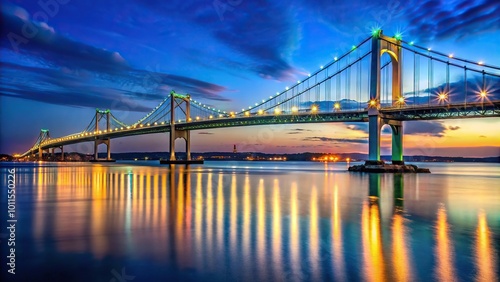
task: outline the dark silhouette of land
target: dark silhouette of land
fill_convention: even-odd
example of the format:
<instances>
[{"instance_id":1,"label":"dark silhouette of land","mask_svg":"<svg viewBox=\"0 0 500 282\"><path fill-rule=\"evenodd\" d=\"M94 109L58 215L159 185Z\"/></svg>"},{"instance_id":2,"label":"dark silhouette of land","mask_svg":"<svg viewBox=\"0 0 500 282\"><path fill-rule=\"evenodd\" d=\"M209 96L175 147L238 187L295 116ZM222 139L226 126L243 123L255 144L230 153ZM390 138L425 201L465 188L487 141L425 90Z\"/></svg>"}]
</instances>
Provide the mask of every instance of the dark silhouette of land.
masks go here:
<instances>
[{"instance_id":1,"label":"dark silhouette of land","mask_svg":"<svg viewBox=\"0 0 500 282\"><path fill-rule=\"evenodd\" d=\"M330 153L313 153L309 152L292 154L278 154L247 152L204 152L200 153L192 153L192 159L204 160L241 161L324 161L333 162L337 161L342 162L348 161L352 162L359 161L363 161L367 159L367 154L357 153L340 153L336 154ZM490 157L454 157L432 156L404 156L404 162L479 162L500 163L500 156ZM168 160L170 156L168 152L131 152L129 153L112 153L111 158L117 160ZM64 161L88 161L93 160L93 154L72 153L65 153ZM51 156L46 154L43 160L56 161L61 160L61 154L57 153ZM0 154L0 161L14 161L17 159L7 154ZM180 152L175 154L179 160L186 159L185 153ZM390 162L392 156L388 155L383 155L380 159ZM104 158L106 153L99 153L99 158Z\"/></svg>"}]
</instances>

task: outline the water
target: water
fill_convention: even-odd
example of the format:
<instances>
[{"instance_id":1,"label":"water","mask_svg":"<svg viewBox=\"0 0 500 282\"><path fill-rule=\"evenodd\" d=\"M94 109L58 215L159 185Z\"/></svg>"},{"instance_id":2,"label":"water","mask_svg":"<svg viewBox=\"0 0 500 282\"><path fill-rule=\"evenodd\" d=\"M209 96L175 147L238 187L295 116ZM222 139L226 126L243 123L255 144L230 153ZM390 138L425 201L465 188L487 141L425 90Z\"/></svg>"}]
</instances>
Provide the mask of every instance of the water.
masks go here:
<instances>
[{"instance_id":1,"label":"water","mask_svg":"<svg viewBox=\"0 0 500 282\"><path fill-rule=\"evenodd\" d=\"M500 164L443 164L431 163L418 165L431 168L432 174L385 175L347 173L345 163L330 164L302 162L208 162L201 166L177 166L173 169L150 162L104 164L2 164L1 170L2 278L17 281L207 281L228 280L251 281L358 281L433 281L498 281L499 273L500 223ZM7 253L5 225L7 221L7 170L13 165L16 169L16 275L8 274L4 263Z\"/></svg>"}]
</instances>

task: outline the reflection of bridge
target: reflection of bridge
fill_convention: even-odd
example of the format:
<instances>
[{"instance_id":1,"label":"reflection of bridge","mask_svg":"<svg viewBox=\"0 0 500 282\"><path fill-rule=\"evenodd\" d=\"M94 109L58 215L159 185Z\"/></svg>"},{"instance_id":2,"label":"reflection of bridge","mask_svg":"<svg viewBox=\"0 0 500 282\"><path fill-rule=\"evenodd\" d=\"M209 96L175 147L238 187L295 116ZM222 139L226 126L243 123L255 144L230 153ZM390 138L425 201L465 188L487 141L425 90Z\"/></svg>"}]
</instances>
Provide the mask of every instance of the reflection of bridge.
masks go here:
<instances>
[{"instance_id":1,"label":"reflection of bridge","mask_svg":"<svg viewBox=\"0 0 500 282\"><path fill-rule=\"evenodd\" d=\"M394 163L403 162L403 122L410 120L491 117L500 117L500 68L455 57L417 46L398 37L389 37L376 30L373 35L342 56L337 58L303 80L290 87L237 112L222 111L196 101L188 95L180 95L173 92L145 117L132 124L120 121L109 111L97 110L94 118L84 131L58 138L50 138L48 130L42 130L36 142L22 157L38 153L41 160L44 150L62 148L66 145L89 141L94 141L94 155L97 160L97 146L102 143L107 145L107 159L110 159L110 140L114 138L170 131L170 160L175 160L175 140L180 137L186 140L187 159L190 160L190 130L256 125L274 124L337 122L369 122L369 160L380 160L380 133L382 125L389 124L392 130L392 159Z\"/></svg>"}]
</instances>

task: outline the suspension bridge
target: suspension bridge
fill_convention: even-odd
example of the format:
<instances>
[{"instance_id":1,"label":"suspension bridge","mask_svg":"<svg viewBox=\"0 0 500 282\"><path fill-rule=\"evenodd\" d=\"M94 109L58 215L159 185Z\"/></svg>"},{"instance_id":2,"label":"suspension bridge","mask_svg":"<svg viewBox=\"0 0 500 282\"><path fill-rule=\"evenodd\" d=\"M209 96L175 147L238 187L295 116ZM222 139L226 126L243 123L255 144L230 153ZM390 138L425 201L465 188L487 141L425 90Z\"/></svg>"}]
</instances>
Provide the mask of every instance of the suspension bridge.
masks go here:
<instances>
[{"instance_id":1,"label":"suspension bridge","mask_svg":"<svg viewBox=\"0 0 500 282\"><path fill-rule=\"evenodd\" d=\"M419 120L500 117L500 67L456 57L452 54L446 54L405 41L399 36L390 37L383 34L381 30L375 30L372 34L345 54L334 59L284 90L265 97L240 111L225 111L197 101L188 95L181 95L173 91L162 102L143 118L132 124L118 120L110 110L96 110L92 120L84 130L70 135L52 138L48 130L42 129L35 143L21 157L37 155L41 161L44 152L60 148L64 159L64 146L84 142L94 142L94 159L98 160L98 144L105 144L107 148L107 157L101 161L110 161L111 139L122 137L163 132L170 132L170 162L176 162L175 149L175 139L182 138L186 143L186 161L191 161L190 144L190 130L259 125L303 123L346 122L369 122L369 161L380 161L380 136L382 125L389 124L392 130L392 163L403 163L403 121Z\"/></svg>"}]
</instances>

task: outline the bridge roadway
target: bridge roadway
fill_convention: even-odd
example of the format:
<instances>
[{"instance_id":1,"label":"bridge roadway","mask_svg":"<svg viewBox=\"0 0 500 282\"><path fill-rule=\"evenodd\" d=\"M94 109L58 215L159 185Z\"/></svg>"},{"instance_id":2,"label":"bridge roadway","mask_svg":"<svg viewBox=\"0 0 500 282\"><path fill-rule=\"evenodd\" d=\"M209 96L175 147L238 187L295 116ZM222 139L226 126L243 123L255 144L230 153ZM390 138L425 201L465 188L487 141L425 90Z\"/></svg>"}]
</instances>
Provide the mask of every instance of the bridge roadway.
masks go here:
<instances>
[{"instance_id":1,"label":"bridge roadway","mask_svg":"<svg viewBox=\"0 0 500 282\"><path fill-rule=\"evenodd\" d=\"M247 117L221 118L216 118L205 120L196 120L189 122L183 122L175 124L176 130L196 130L259 125L286 124L311 123L338 122L368 122L368 109L360 111L345 111L312 114L312 113L281 114L277 115L272 114L258 115L252 115ZM488 102L452 104L439 106L393 107L384 107L379 110L380 117L403 121L420 120L445 119L471 118L486 117L500 117L500 101ZM167 123L159 123L161 124L144 125L133 128L114 129L109 132L102 130L99 134L89 133L78 133L58 138L54 138L44 143L40 146L42 150L73 144L101 139L110 139L129 136L158 133L170 132L171 125Z\"/></svg>"}]
</instances>

